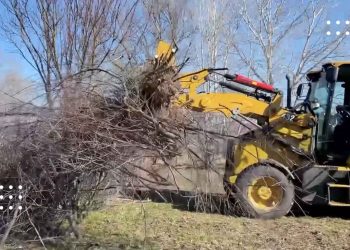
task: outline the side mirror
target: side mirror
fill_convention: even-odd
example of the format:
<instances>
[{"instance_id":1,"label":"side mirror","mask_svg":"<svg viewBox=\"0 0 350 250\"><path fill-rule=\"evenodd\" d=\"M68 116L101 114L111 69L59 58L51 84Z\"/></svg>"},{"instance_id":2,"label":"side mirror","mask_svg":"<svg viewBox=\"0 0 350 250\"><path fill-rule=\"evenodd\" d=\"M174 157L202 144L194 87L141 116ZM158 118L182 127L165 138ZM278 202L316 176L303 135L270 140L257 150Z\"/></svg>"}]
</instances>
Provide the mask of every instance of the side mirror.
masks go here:
<instances>
[{"instance_id":1,"label":"side mirror","mask_svg":"<svg viewBox=\"0 0 350 250\"><path fill-rule=\"evenodd\" d=\"M296 95L298 98L301 97L302 93L303 93L304 85L305 84L300 84L297 88Z\"/></svg>"},{"instance_id":2,"label":"side mirror","mask_svg":"<svg viewBox=\"0 0 350 250\"><path fill-rule=\"evenodd\" d=\"M326 69L326 78L327 82L333 83L337 81L338 75L338 67L331 66Z\"/></svg>"},{"instance_id":3,"label":"side mirror","mask_svg":"<svg viewBox=\"0 0 350 250\"><path fill-rule=\"evenodd\" d=\"M300 83L297 88L296 93L296 98L299 99L305 98L309 95L310 89L310 83Z\"/></svg>"}]
</instances>

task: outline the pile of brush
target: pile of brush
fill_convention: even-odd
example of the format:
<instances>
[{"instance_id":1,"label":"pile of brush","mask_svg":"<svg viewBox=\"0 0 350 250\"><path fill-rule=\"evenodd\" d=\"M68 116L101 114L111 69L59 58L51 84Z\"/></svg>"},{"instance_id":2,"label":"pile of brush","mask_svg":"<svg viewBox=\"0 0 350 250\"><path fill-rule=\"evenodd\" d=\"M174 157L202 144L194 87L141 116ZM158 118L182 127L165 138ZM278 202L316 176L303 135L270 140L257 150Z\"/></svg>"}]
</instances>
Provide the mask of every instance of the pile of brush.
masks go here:
<instances>
[{"instance_id":1,"label":"pile of brush","mask_svg":"<svg viewBox=\"0 0 350 250\"><path fill-rule=\"evenodd\" d=\"M7 237L10 231L22 237L40 239L59 235L66 231L78 235L75 225L92 205L95 195L111 172L116 179L137 178L140 183L149 181L135 175L135 169L142 169L142 165L137 164L145 157L155 157L165 160L178 155L177 145L181 137L180 129L182 121L168 118L171 101L175 98L178 90L176 68L165 61L156 63L151 63L139 74L118 79L129 79L119 84L117 88L107 93L102 91L94 91L88 86L81 88L79 94L74 95L75 99L69 98L63 98L64 102L59 109L22 130L22 137L18 136L16 140L3 146L1 152L7 156L0 159L1 164L0 175L5 181L3 185L22 186L20 193L22 199L9 199L10 193L5 194L6 204L2 205L6 213L2 218L0 233ZM167 180L160 177L154 177L166 186ZM120 86L128 88L121 91ZM130 87L126 83L134 83Z\"/></svg>"},{"instance_id":2,"label":"pile of brush","mask_svg":"<svg viewBox=\"0 0 350 250\"><path fill-rule=\"evenodd\" d=\"M141 98L150 109L154 111L159 109L163 107L168 107L170 103L179 91L180 87L178 82L173 80L176 80L177 74L176 67L170 65L165 61L160 61L160 62L152 64L147 65L144 72L141 74L141 78L138 84L139 85L140 95Z\"/></svg>"}]
</instances>

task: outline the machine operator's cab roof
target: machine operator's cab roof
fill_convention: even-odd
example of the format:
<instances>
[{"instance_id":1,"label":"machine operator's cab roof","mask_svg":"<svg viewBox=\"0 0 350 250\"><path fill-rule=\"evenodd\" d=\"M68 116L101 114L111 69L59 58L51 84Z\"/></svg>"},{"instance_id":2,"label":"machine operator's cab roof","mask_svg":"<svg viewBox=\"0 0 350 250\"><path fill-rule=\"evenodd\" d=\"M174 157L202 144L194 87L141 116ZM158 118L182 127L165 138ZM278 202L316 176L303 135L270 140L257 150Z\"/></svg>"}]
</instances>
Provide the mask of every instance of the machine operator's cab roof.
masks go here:
<instances>
[{"instance_id":1,"label":"machine operator's cab roof","mask_svg":"<svg viewBox=\"0 0 350 250\"><path fill-rule=\"evenodd\" d=\"M338 72L337 82L349 82L350 80L350 61L333 61L335 62L331 62L323 64L321 69L313 70L307 73L307 79L312 82L316 82L321 76L321 72L325 72L329 67L334 67L339 69Z\"/></svg>"}]
</instances>

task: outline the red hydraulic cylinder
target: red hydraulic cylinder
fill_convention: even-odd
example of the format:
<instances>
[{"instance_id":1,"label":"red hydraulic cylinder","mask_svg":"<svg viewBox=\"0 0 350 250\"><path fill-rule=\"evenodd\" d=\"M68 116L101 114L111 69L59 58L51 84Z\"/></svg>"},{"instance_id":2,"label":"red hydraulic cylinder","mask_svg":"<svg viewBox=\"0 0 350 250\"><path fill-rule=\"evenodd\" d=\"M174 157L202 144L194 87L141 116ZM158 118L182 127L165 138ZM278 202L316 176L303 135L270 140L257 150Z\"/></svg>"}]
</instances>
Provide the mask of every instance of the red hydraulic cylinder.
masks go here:
<instances>
[{"instance_id":1,"label":"red hydraulic cylinder","mask_svg":"<svg viewBox=\"0 0 350 250\"><path fill-rule=\"evenodd\" d=\"M245 76L238 74L231 75L227 74L223 75L229 80L233 81L237 83L243 84L247 86L270 92L276 92L272 85L270 85L264 82L258 81L256 81Z\"/></svg>"}]
</instances>

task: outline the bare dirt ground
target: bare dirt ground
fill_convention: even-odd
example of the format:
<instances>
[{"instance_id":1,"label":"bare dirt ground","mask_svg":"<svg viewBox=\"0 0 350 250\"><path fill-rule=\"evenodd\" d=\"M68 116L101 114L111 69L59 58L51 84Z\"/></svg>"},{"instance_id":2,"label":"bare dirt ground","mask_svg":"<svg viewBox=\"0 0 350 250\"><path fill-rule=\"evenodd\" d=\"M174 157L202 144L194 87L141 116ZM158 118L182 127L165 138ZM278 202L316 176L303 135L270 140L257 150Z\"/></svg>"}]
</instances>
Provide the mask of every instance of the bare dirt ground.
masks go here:
<instances>
[{"instance_id":1,"label":"bare dirt ground","mask_svg":"<svg viewBox=\"0 0 350 250\"><path fill-rule=\"evenodd\" d=\"M174 205L166 203L124 201L118 200L97 211L90 213L80 227L82 238L77 242L72 243L72 248L79 249L350 249L350 220L337 217L284 217L280 219L267 221L214 214L209 214L185 211L178 208ZM345 214L350 212L343 210Z\"/></svg>"}]
</instances>

